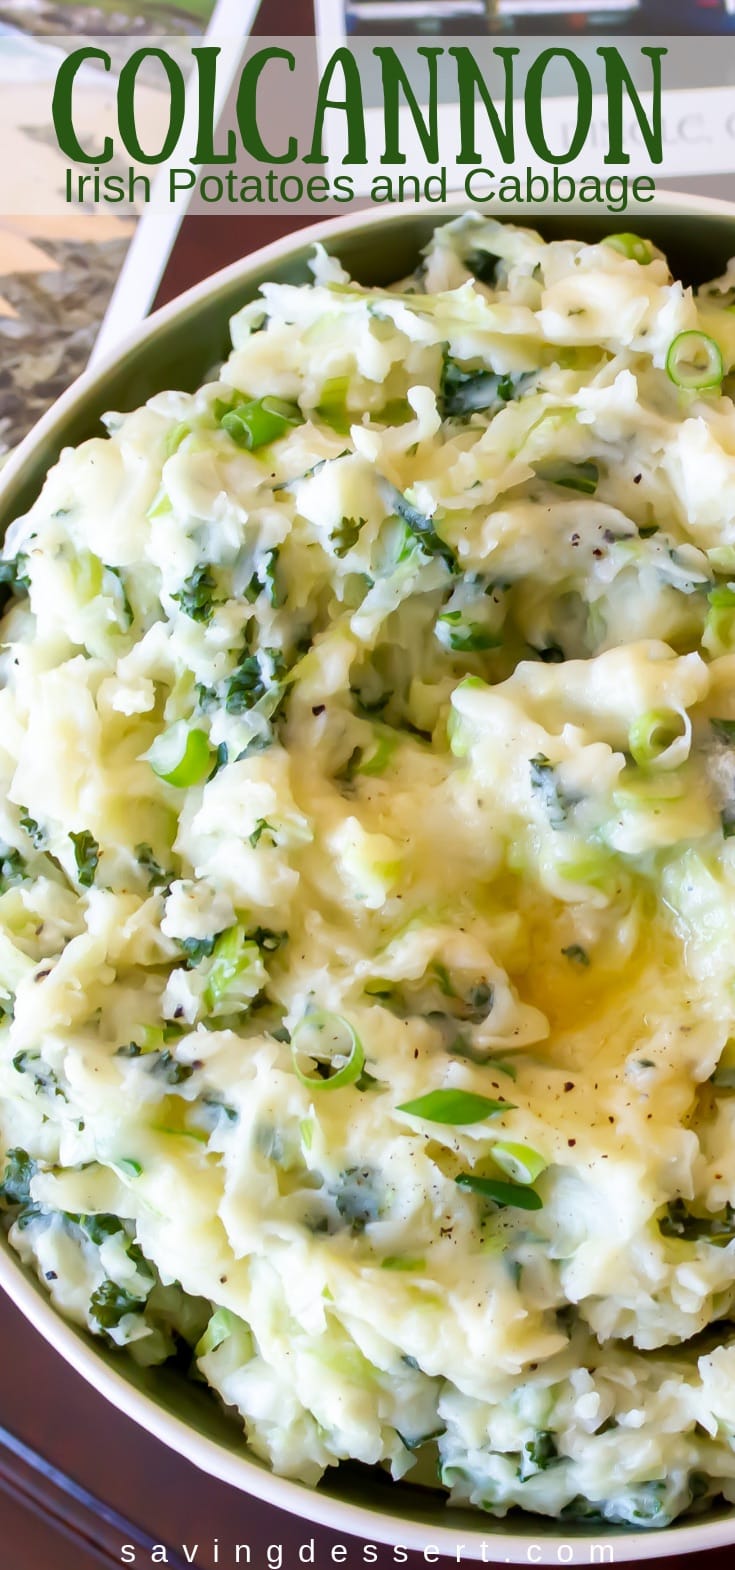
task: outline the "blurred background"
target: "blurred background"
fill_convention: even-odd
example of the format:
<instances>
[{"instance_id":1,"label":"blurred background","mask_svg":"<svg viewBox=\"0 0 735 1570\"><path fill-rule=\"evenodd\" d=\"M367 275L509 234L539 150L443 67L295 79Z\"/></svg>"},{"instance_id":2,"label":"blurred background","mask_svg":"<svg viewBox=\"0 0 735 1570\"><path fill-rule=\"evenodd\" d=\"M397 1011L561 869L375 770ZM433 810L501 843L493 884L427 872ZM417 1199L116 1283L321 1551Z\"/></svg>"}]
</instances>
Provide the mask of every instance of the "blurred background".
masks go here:
<instances>
[{"instance_id":1,"label":"blurred background","mask_svg":"<svg viewBox=\"0 0 735 1570\"><path fill-rule=\"evenodd\" d=\"M426 34L457 33L523 34L562 33L577 36L587 34L655 34L724 33L735 28L735 0L576 0L572 5L558 0L346 0L346 22L348 33L359 35L419 32Z\"/></svg>"}]
</instances>

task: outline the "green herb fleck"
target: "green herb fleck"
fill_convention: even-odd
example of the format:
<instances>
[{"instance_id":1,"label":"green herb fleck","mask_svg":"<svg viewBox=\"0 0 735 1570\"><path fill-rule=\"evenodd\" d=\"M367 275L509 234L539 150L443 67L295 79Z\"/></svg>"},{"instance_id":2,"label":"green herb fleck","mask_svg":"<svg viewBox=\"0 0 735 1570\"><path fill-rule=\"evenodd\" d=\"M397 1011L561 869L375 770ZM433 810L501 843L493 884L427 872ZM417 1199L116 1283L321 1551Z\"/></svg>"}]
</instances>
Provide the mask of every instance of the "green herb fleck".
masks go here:
<instances>
[{"instance_id":1,"label":"green herb fleck","mask_svg":"<svg viewBox=\"0 0 735 1570\"><path fill-rule=\"evenodd\" d=\"M561 952L569 961L582 967L588 967L590 964L590 959L586 950L580 945L575 943L561 949Z\"/></svg>"},{"instance_id":2,"label":"green herb fleck","mask_svg":"<svg viewBox=\"0 0 735 1570\"><path fill-rule=\"evenodd\" d=\"M199 564L185 580L181 589L171 597L180 605L182 612L197 622L205 624L210 621L214 608L214 593L216 586L207 564Z\"/></svg>"},{"instance_id":3,"label":"green herb fleck","mask_svg":"<svg viewBox=\"0 0 735 1570\"><path fill-rule=\"evenodd\" d=\"M81 886L88 888L92 886L99 861L99 844L91 833L85 830L77 833L71 832L69 836L74 848L78 880Z\"/></svg>"},{"instance_id":4,"label":"green herb fleck","mask_svg":"<svg viewBox=\"0 0 735 1570\"><path fill-rule=\"evenodd\" d=\"M343 517L340 524L330 533L330 542L337 557L342 559L358 541L361 529L365 526L366 520L363 516L358 519Z\"/></svg>"},{"instance_id":5,"label":"green herb fleck","mask_svg":"<svg viewBox=\"0 0 735 1570\"><path fill-rule=\"evenodd\" d=\"M187 969L193 969L213 953L218 933L203 938L189 937L177 940L186 957L185 964Z\"/></svg>"},{"instance_id":6,"label":"green herb fleck","mask_svg":"<svg viewBox=\"0 0 735 1570\"><path fill-rule=\"evenodd\" d=\"M92 1294L90 1300L90 1317L97 1328L108 1331L117 1327L123 1318L132 1313L139 1314L143 1312L145 1302L107 1278Z\"/></svg>"},{"instance_id":7,"label":"green herb fleck","mask_svg":"<svg viewBox=\"0 0 735 1570\"><path fill-rule=\"evenodd\" d=\"M141 843L135 846L134 854L142 871L148 873L148 887L151 892L157 888L167 887L173 879L173 873L166 872L157 861L150 845L146 843Z\"/></svg>"}]
</instances>

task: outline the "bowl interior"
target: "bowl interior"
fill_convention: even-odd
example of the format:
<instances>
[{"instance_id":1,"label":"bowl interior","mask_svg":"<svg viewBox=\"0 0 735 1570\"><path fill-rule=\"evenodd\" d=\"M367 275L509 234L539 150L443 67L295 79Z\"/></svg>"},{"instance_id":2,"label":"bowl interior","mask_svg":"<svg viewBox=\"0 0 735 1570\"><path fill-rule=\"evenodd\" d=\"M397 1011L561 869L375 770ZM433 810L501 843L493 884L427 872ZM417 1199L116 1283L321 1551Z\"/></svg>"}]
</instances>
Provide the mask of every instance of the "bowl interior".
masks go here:
<instances>
[{"instance_id":1,"label":"bowl interior","mask_svg":"<svg viewBox=\"0 0 735 1570\"><path fill-rule=\"evenodd\" d=\"M134 409L155 393L172 387L193 391L229 351L228 323L233 313L256 295L262 282L302 283L310 279L308 260L313 246L301 239L278 259L260 266L257 258L213 281L210 292L190 305L183 319L180 311L168 312L120 357L89 382L84 393L39 440L30 439L23 461L0 490L0 538L12 520L26 511L40 490L45 474L64 446L76 444L99 431L99 420L106 411ZM399 209L386 215L361 214L346 232L337 232L326 245L358 282L384 286L411 272L437 224L446 221L453 213L408 212ZM709 212L656 211L634 220L667 255L675 275L692 285L720 274L735 251L735 206L730 217ZM519 208L508 214L509 220L537 227L547 240L575 237L591 242L625 228L631 220L603 214L540 214L532 209Z\"/></svg>"},{"instance_id":2,"label":"bowl interior","mask_svg":"<svg viewBox=\"0 0 735 1570\"><path fill-rule=\"evenodd\" d=\"M0 1244L0 1273L24 1312L88 1378L97 1366L103 1391L143 1422L155 1410L179 1421L204 1440L209 1452L190 1457L232 1482L294 1510L305 1518L330 1519L329 1500L360 1509L352 1529L369 1533L366 1512L384 1523L375 1538L406 1541L398 1523L414 1522L424 1529L423 1541L432 1541L432 1529L466 1543L478 1558L481 1539L492 1540L498 1555L528 1562L523 1543L559 1539L559 1523L517 1513L502 1521L466 1511L445 1512L442 1493L405 1482L397 1485L379 1471L348 1464L329 1475L320 1486L321 1507L310 1489L279 1483L244 1448L241 1431L203 1388L166 1369L144 1370L77 1328L49 1329L54 1317L39 1283L24 1272L3 1238ZM0 534L30 506L61 449L100 432L100 418L105 411L133 409L155 393L170 387L193 390L229 351L228 319L268 281L307 282L311 242L298 239L282 256L248 261L216 278L204 293L163 313L123 355L64 399L61 409L27 440L0 486ZM454 214L396 211L386 215L362 214L326 242L328 248L361 283L385 285L412 271L435 226ZM735 249L735 207L732 214L657 210L634 221L668 256L675 274L690 284L721 274ZM594 214L544 214L521 208L507 214L509 220L533 225L549 239L576 237L589 242L630 226L630 219ZM615 1540L615 1560L645 1554L645 1548L634 1549L625 1528L567 1522L562 1527L564 1543ZM681 1551L680 1547L703 1547L711 1544L690 1521L648 1538L652 1553ZM725 1508L707 1515L720 1543L731 1539L726 1523L733 1515ZM187 1454L184 1433L177 1447Z\"/></svg>"}]
</instances>

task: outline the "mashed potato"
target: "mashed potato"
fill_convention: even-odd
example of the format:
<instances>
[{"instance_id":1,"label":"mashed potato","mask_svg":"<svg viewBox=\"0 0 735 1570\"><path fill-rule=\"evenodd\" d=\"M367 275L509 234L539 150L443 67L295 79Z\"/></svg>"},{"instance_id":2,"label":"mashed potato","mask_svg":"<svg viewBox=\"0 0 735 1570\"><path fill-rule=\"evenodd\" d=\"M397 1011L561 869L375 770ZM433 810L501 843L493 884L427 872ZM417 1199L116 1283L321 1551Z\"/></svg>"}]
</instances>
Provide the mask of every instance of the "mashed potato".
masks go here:
<instances>
[{"instance_id":1,"label":"mashed potato","mask_svg":"<svg viewBox=\"0 0 735 1570\"><path fill-rule=\"evenodd\" d=\"M720 1494L735 1501L735 692L735 414L726 379L735 357L734 278L691 294L650 244L627 235L591 247L468 217L438 230L414 278L394 292L357 287L319 247L308 286L270 285L232 321L233 349L218 378L193 394L162 393L62 458L6 543L0 732L0 1177L8 1236L63 1313L142 1363L185 1362L240 1417L250 1448L279 1472L312 1484L346 1457L440 1483L453 1503L658 1526Z\"/></svg>"}]
</instances>

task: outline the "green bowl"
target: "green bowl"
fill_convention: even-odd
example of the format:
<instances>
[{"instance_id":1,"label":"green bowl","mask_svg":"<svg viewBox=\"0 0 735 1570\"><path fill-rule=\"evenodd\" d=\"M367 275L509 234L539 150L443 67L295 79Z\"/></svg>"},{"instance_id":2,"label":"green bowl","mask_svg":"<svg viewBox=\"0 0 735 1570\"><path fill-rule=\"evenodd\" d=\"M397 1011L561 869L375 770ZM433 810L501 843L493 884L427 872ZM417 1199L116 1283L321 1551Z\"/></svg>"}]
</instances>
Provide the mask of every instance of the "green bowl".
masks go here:
<instances>
[{"instance_id":1,"label":"green bowl","mask_svg":"<svg viewBox=\"0 0 735 1570\"><path fill-rule=\"evenodd\" d=\"M520 1564L593 1564L697 1552L735 1542L735 1508L724 1507L656 1532L559 1522L515 1512L504 1520L465 1509L447 1510L442 1493L405 1482L393 1483L384 1472L349 1463L332 1470L316 1490L275 1476L248 1451L239 1423L225 1413L207 1390L164 1368L144 1370L57 1315L34 1275L24 1269L3 1237L0 1243L0 1284L48 1342L109 1401L205 1472L285 1510L371 1542L385 1542L420 1551L432 1547L457 1562L474 1560ZM308 278L307 262L314 241L321 241L359 281L383 286L412 271L434 227L465 209L466 204L365 211L310 228L269 246L214 275L154 315L106 362L83 375L42 419L0 471L0 535L30 506L61 449L100 432L100 416L108 410L128 411L165 388L194 389L228 350L228 319L268 281L300 283ZM689 284L720 274L735 251L735 205L671 193L634 217L529 208L506 209L502 216L540 229L545 237L596 240L613 231L637 227L667 253L675 273Z\"/></svg>"}]
</instances>

